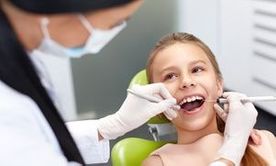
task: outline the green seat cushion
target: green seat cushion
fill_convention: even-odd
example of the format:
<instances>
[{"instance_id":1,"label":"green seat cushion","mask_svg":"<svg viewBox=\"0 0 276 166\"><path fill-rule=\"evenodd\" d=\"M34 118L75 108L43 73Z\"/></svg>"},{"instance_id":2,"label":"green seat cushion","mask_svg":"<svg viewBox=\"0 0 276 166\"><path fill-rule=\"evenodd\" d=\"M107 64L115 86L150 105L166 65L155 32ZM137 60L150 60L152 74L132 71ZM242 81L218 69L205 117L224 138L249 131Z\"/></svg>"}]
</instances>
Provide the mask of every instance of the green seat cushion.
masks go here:
<instances>
[{"instance_id":1,"label":"green seat cushion","mask_svg":"<svg viewBox=\"0 0 276 166\"><path fill-rule=\"evenodd\" d=\"M112 165L115 166L140 166L145 158L152 152L167 143L166 141L155 141L138 138L126 138L116 143L112 149L111 155L112 157Z\"/></svg>"}]
</instances>

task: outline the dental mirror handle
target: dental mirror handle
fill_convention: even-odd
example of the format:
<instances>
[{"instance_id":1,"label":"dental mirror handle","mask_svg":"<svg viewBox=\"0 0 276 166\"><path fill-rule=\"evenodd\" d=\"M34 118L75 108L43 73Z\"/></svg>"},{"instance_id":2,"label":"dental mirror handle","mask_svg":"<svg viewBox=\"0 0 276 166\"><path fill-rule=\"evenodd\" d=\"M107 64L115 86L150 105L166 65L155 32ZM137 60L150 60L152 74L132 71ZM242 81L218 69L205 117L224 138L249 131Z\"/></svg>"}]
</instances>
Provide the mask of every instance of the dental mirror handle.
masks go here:
<instances>
[{"instance_id":1,"label":"dental mirror handle","mask_svg":"<svg viewBox=\"0 0 276 166\"><path fill-rule=\"evenodd\" d=\"M158 103L162 101L161 99L151 96L143 94L137 92L132 90L133 89L127 89L127 93L128 92L138 97L148 100L148 101Z\"/></svg>"}]
</instances>

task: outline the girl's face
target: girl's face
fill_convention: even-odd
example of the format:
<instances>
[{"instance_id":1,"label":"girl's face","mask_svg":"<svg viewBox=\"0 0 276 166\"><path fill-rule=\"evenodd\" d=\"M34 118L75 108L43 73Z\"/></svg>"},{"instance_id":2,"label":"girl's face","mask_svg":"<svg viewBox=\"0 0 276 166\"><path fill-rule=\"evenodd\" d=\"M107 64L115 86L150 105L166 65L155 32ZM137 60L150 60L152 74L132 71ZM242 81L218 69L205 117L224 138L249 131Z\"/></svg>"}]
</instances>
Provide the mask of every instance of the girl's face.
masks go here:
<instances>
[{"instance_id":1,"label":"girl's face","mask_svg":"<svg viewBox=\"0 0 276 166\"><path fill-rule=\"evenodd\" d=\"M172 120L172 121L178 130L180 129L186 131L199 131L207 128L216 124L215 116L216 114L213 108L214 102L222 93L222 81L218 80L218 79L212 65L205 52L198 46L194 44L184 43L176 43L169 46L158 53L157 54L151 66L152 76L152 82L163 82L169 91L176 99L181 108L178 112L178 117ZM213 100L213 102L208 102L208 100Z\"/></svg>"}]
</instances>

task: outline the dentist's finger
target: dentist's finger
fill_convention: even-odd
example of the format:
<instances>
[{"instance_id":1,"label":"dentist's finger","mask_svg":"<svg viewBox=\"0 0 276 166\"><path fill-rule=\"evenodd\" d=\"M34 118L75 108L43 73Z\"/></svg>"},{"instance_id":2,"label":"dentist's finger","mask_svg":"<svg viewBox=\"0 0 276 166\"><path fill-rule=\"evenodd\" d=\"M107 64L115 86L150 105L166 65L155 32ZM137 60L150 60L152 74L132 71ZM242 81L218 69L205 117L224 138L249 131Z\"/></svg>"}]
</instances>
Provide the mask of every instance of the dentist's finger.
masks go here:
<instances>
[{"instance_id":1,"label":"dentist's finger","mask_svg":"<svg viewBox=\"0 0 276 166\"><path fill-rule=\"evenodd\" d=\"M261 137L257 132L255 129L253 129L250 134L250 138L252 142L256 145L261 145L262 142Z\"/></svg>"},{"instance_id":2,"label":"dentist's finger","mask_svg":"<svg viewBox=\"0 0 276 166\"><path fill-rule=\"evenodd\" d=\"M173 119L177 117L177 112L173 109L169 109L163 112L164 114L167 118L168 119L171 121Z\"/></svg>"},{"instance_id":3,"label":"dentist's finger","mask_svg":"<svg viewBox=\"0 0 276 166\"><path fill-rule=\"evenodd\" d=\"M176 111L177 111L182 108L178 105L173 105L171 108Z\"/></svg>"},{"instance_id":4,"label":"dentist's finger","mask_svg":"<svg viewBox=\"0 0 276 166\"><path fill-rule=\"evenodd\" d=\"M214 104L214 108L216 112L223 121L225 122L227 118L227 114L228 115L226 111L219 106L218 104Z\"/></svg>"}]
</instances>

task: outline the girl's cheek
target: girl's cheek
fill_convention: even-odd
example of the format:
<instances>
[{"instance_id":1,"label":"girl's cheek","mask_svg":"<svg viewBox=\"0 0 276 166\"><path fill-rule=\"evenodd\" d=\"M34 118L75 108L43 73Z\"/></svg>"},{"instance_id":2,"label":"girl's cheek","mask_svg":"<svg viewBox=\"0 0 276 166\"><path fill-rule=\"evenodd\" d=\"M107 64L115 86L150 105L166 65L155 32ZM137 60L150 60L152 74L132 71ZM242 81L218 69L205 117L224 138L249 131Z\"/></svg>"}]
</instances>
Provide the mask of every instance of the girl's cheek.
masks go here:
<instances>
[{"instance_id":1,"label":"girl's cheek","mask_svg":"<svg viewBox=\"0 0 276 166\"><path fill-rule=\"evenodd\" d=\"M165 85L168 90L173 97L176 97L177 89L175 85L170 84L170 85L167 84Z\"/></svg>"}]
</instances>

